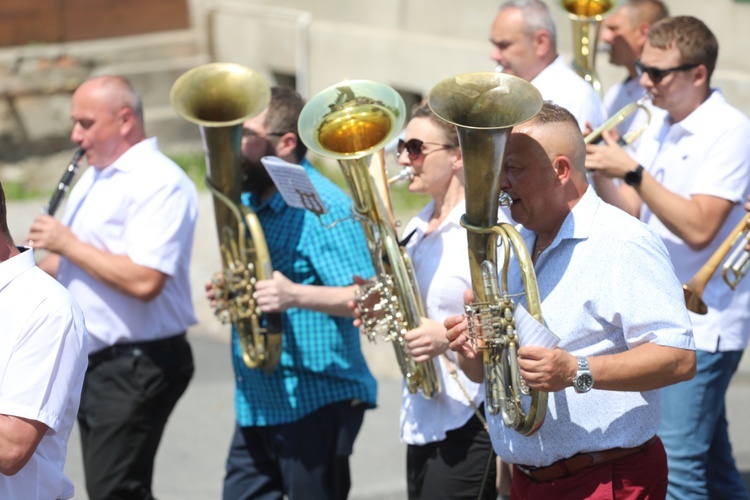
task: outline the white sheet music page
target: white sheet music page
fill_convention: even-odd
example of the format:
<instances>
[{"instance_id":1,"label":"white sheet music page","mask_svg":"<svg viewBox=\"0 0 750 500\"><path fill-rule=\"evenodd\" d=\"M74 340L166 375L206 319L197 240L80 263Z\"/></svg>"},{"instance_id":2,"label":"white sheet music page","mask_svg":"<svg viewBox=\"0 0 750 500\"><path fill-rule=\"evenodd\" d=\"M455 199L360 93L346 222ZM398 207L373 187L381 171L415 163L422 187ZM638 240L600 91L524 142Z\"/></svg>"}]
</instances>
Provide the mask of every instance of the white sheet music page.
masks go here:
<instances>
[{"instance_id":1,"label":"white sheet music page","mask_svg":"<svg viewBox=\"0 0 750 500\"><path fill-rule=\"evenodd\" d=\"M266 156L260 159L272 179L282 197L289 206L310 210L319 216L328 211L302 166L287 162L275 156Z\"/></svg>"},{"instance_id":2,"label":"white sheet music page","mask_svg":"<svg viewBox=\"0 0 750 500\"><path fill-rule=\"evenodd\" d=\"M544 325L540 323L520 304L516 304L515 309L514 318L516 322L516 328L520 346L538 346L550 349L554 349L559 344L560 340L558 336L552 332Z\"/></svg>"}]
</instances>

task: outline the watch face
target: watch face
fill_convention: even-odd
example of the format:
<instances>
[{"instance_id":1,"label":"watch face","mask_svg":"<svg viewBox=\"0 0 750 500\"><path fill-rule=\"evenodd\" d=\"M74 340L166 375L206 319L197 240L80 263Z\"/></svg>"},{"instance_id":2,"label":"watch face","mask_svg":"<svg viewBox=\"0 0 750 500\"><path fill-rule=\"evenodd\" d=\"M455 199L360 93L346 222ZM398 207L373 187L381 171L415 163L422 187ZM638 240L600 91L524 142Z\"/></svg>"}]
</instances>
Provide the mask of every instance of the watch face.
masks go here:
<instances>
[{"instance_id":1,"label":"watch face","mask_svg":"<svg viewBox=\"0 0 750 500\"><path fill-rule=\"evenodd\" d=\"M630 171L625 174L624 178L624 182L629 185L634 186L638 185L641 182L643 169L640 165L636 170Z\"/></svg>"},{"instance_id":2,"label":"watch face","mask_svg":"<svg viewBox=\"0 0 750 500\"><path fill-rule=\"evenodd\" d=\"M593 380L592 376L588 373L580 373L576 378L575 383L576 389L580 392L584 392L588 391L592 388L593 384Z\"/></svg>"}]
</instances>

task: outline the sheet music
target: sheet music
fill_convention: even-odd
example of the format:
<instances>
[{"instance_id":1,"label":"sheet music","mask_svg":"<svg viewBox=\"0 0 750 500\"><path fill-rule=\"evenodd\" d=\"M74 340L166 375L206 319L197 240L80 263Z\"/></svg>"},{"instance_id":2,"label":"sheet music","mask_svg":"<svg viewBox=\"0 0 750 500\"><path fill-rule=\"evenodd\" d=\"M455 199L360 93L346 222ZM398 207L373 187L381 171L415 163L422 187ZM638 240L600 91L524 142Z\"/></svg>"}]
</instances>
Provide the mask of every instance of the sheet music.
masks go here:
<instances>
[{"instance_id":1,"label":"sheet music","mask_svg":"<svg viewBox=\"0 0 750 500\"><path fill-rule=\"evenodd\" d=\"M520 346L526 345L543 347L549 349L553 349L559 344L560 340L558 336L552 332L544 325L540 323L532 316L528 312L521 304L516 304L514 317L516 322L516 328Z\"/></svg>"},{"instance_id":2,"label":"sheet music","mask_svg":"<svg viewBox=\"0 0 750 500\"><path fill-rule=\"evenodd\" d=\"M261 161L272 179L282 197L289 206L310 210L319 216L328 211L302 166L287 162L275 156L264 156Z\"/></svg>"}]
</instances>

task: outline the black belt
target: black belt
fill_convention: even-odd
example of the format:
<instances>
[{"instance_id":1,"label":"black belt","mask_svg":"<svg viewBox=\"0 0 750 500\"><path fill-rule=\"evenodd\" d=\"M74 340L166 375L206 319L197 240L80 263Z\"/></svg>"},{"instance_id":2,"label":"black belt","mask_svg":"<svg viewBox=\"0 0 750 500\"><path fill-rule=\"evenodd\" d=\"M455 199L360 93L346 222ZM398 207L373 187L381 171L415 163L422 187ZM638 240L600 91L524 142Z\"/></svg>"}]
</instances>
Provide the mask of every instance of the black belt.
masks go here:
<instances>
[{"instance_id":1,"label":"black belt","mask_svg":"<svg viewBox=\"0 0 750 500\"><path fill-rule=\"evenodd\" d=\"M184 345L186 334L187 333L183 332L177 335L161 339L151 341L116 344L93 353L88 356L89 360L89 367L117 358L127 356L138 356L175 351L180 345Z\"/></svg>"},{"instance_id":2,"label":"black belt","mask_svg":"<svg viewBox=\"0 0 750 500\"><path fill-rule=\"evenodd\" d=\"M569 458L560 460L548 466L536 468L516 464L516 467L522 472L538 482L546 482L570 476L586 468L633 455L647 449L657 441L657 436L654 436L644 443L638 446L630 448L614 448L606 450L592 452L580 453Z\"/></svg>"}]
</instances>

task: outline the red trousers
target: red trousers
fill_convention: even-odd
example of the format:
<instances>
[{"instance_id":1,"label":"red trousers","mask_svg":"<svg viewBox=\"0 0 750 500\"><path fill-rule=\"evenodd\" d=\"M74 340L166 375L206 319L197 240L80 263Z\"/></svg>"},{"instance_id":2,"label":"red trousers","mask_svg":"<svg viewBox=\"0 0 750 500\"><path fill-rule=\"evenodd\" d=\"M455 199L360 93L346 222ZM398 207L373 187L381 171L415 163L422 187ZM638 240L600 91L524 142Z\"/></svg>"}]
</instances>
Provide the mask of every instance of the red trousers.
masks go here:
<instances>
[{"instance_id":1,"label":"red trousers","mask_svg":"<svg viewBox=\"0 0 750 500\"><path fill-rule=\"evenodd\" d=\"M632 500L641 499L660 500L666 497L668 472L666 454L661 440L657 439L648 449L632 455L584 469L573 475L557 480L546 482L537 482L514 466L511 489L511 500L581 500L585 499L608 500Z\"/></svg>"}]
</instances>

